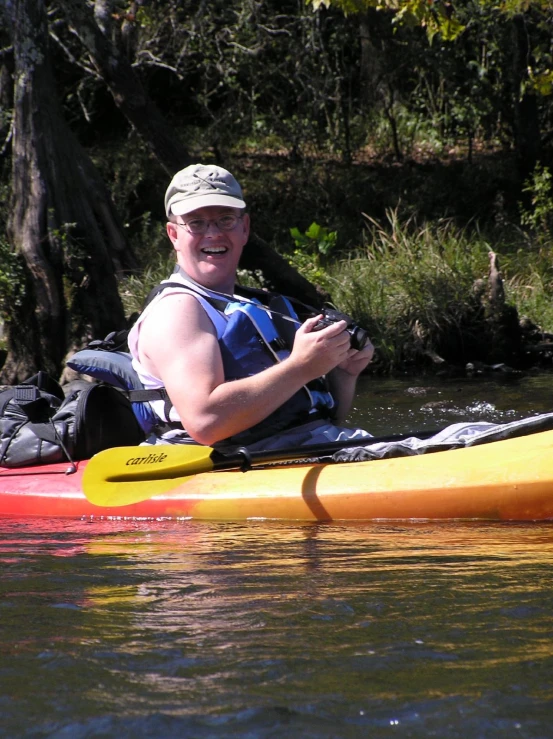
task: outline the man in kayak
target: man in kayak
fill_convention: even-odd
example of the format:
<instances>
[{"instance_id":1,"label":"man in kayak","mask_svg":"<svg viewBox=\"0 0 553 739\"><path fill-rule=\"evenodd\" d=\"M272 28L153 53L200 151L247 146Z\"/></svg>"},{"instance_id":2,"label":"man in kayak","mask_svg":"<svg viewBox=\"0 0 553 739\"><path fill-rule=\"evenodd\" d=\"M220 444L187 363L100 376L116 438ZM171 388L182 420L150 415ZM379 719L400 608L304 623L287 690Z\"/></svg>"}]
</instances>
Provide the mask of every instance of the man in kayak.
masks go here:
<instances>
[{"instance_id":1,"label":"man in kayak","mask_svg":"<svg viewBox=\"0 0 553 739\"><path fill-rule=\"evenodd\" d=\"M279 311L235 294L236 270L249 234L250 220L239 184L230 172L218 166L197 164L185 168L174 176L166 192L167 233L175 249L177 266L170 279L162 282L154 298L148 303L128 336L135 370L146 389L165 388L168 398L151 403L166 428L159 441L169 443L195 443L204 445L245 444L257 450L370 436L366 431L338 427L349 411L359 375L373 358L374 348L369 340L362 349L354 348L344 319L319 329L320 314L299 323L290 302L280 298ZM278 316L292 327L293 340L286 342L276 326Z\"/></svg>"}]
</instances>

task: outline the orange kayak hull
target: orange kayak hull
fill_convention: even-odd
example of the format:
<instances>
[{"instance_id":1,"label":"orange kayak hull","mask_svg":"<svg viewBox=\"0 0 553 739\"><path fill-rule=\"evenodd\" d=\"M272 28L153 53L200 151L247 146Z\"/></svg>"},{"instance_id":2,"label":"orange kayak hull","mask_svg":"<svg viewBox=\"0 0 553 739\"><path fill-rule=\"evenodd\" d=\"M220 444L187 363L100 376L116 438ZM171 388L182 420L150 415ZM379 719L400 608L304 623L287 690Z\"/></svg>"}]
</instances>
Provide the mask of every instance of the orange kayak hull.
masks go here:
<instances>
[{"instance_id":1,"label":"orange kayak hull","mask_svg":"<svg viewBox=\"0 0 553 739\"><path fill-rule=\"evenodd\" d=\"M82 475L87 463L79 461L76 473L65 474L68 464L12 469L0 468L0 515L54 517L186 518L209 520L237 520L262 519L315 521L466 520L504 521L536 521L553 520L553 430L484 445L417 456L357 463L281 465L243 472L237 471L208 472L171 481L170 490L138 503L116 507L99 507L88 502L82 490Z\"/></svg>"}]
</instances>

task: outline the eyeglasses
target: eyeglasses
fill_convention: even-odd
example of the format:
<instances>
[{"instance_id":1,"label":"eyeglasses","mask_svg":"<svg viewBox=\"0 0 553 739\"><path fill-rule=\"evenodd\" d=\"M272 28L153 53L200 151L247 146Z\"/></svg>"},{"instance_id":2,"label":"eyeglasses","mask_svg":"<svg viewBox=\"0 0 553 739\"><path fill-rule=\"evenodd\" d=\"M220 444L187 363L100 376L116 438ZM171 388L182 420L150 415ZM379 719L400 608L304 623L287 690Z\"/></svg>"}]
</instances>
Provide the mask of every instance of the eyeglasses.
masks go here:
<instances>
[{"instance_id":1,"label":"eyeglasses","mask_svg":"<svg viewBox=\"0 0 553 739\"><path fill-rule=\"evenodd\" d=\"M190 233L194 235L202 235L206 233L209 227L209 224L214 223L220 231L227 232L232 231L237 225L242 218L243 217L228 213L214 219L195 219L175 224L178 226L183 226Z\"/></svg>"}]
</instances>

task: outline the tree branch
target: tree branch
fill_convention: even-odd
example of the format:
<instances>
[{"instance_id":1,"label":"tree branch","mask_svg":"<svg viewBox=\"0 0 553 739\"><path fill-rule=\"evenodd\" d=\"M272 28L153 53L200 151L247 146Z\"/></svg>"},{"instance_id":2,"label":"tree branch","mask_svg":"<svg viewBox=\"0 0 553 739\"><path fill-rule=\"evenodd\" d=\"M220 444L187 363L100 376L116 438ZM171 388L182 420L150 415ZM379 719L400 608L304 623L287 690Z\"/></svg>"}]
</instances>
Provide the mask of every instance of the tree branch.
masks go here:
<instances>
[{"instance_id":1,"label":"tree branch","mask_svg":"<svg viewBox=\"0 0 553 739\"><path fill-rule=\"evenodd\" d=\"M91 8L80 0L57 0L60 6L76 34L87 50L95 67L112 93L115 103L147 143L158 160L171 177L176 169L185 166L191 162L188 152L176 136L155 104L149 97L130 62L102 32L96 22Z\"/></svg>"}]
</instances>

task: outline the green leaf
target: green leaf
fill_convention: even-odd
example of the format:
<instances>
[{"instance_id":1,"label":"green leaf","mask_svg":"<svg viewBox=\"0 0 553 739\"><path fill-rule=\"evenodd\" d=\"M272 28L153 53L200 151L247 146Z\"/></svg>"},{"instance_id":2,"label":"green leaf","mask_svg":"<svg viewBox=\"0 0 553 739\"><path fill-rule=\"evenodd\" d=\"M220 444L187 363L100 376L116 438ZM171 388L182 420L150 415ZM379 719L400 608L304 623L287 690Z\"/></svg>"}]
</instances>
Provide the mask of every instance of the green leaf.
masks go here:
<instances>
[{"instance_id":1,"label":"green leaf","mask_svg":"<svg viewBox=\"0 0 553 739\"><path fill-rule=\"evenodd\" d=\"M305 233L306 236L311 239L316 240L320 237L322 228L320 225L315 222L313 222L310 226Z\"/></svg>"},{"instance_id":2,"label":"green leaf","mask_svg":"<svg viewBox=\"0 0 553 739\"><path fill-rule=\"evenodd\" d=\"M294 228L290 228L290 233L293 239L296 240L300 240L302 239L302 235L298 228L296 227L292 227Z\"/></svg>"}]
</instances>

